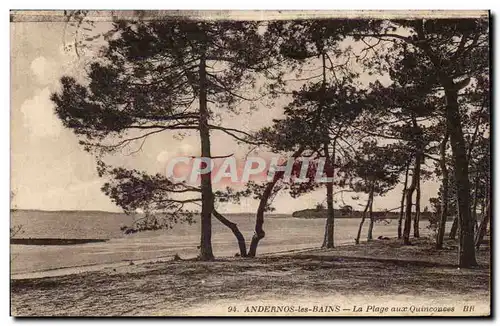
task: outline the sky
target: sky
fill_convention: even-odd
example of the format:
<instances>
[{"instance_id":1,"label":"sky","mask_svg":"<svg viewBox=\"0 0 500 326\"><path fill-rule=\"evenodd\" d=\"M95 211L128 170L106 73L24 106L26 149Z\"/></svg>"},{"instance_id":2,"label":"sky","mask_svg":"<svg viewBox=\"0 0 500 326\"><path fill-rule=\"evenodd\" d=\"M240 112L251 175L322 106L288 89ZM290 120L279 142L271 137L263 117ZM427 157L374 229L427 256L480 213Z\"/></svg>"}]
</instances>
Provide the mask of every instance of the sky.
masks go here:
<instances>
[{"instance_id":1,"label":"sky","mask_svg":"<svg viewBox=\"0 0 500 326\"><path fill-rule=\"evenodd\" d=\"M11 206L20 209L65 210L92 210L121 211L99 190L105 181L97 176L95 159L78 144L78 137L64 127L55 115L53 103L49 99L51 93L59 89L59 80L63 75L80 76L84 70L85 63L96 54L90 51L83 57L77 57L74 51L68 51L63 47L69 43L63 22L16 22L11 24L11 190L15 193ZM136 154L129 155L134 148L109 158L106 162L120 166L145 170L149 172L164 172L167 159L179 155L199 155L197 134L188 134L181 138L162 133L147 139L142 150ZM257 110L242 114L222 117L224 124L230 127L247 131L269 125L272 118L280 118L285 101L272 106L258 105ZM323 202L325 197L324 188L292 200L286 192L279 193L273 203L277 213L291 213L297 210L314 207L318 202ZM212 135L212 155L222 155L233 154L237 157L244 157L246 150L225 135L214 131ZM374 209L392 209L399 206L402 186L398 186L384 196L375 199ZM221 206L219 210L226 213L255 212L258 204L254 199L243 199L240 205L232 204ZM437 194L437 183L430 181L422 184L422 206L428 206L429 198ZM344 202L358 209L365 204L365 198L362 194L358 200L344 194ZM97 23L97 28L105 30L109 23ZM336 205L342 205L341 199L338 195Z\"/></svg>"}]
</instances>

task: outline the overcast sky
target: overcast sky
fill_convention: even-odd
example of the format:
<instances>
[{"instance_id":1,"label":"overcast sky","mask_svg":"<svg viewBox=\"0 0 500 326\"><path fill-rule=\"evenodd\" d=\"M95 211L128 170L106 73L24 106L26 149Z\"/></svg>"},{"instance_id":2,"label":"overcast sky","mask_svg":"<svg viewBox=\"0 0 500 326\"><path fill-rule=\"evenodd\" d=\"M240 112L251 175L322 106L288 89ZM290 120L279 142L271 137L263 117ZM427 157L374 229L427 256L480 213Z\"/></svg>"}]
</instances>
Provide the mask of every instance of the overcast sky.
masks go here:
<instances>
[{"instance_id":1,"label":"overcast sky","mask_svg":"<svg viewBox=\"0 0 500 326\"><path fill-rule=\"evenodd\" d=\"M15 194L13 205L20 209L67 210L97 210L120 211L99 189L105 181L97 177L95 159L78 145L78 138L68 129L64 128L55 115L53 105L49 99L50 94L59 88L59 78L66 74L78 76L82 71L85 60L77 57L74 51L64 51L64 23L21 22L11 24L11 187ZM182 140L165 134L149 138L142 151L134 155L118 155L107 159L109 163L146 170L152 172L164 172L166 159L178 155L199 155L197 134L185 136ZM272 118L281 116L283 103L277 103L272 107L259 106L256 111L238 116L224 117L224 124L233 128L249 130L270 124ZM313 207L317 202L323 202L325 195L324 188L293 200L286 192L279 194L273 203L277 213L290 213L296 210ZM213 131L212 144L212 155L224 155L233 153L240 158L246 153L240 146L223 135ZM386 195L375 199L374 209L391 209L399 206L401 185ZM219 208L222 212L256 212L257 201L243 200L242 205L229 205ZM437 185L434 181L422 184L422 206L428 205L428 199L437 193ZM348 195L344 195L345 202L356 208L365 203L363 195L359 200L354 200ZM106 29L106 22L97 28Z\"/></svg>"}]
</instances>

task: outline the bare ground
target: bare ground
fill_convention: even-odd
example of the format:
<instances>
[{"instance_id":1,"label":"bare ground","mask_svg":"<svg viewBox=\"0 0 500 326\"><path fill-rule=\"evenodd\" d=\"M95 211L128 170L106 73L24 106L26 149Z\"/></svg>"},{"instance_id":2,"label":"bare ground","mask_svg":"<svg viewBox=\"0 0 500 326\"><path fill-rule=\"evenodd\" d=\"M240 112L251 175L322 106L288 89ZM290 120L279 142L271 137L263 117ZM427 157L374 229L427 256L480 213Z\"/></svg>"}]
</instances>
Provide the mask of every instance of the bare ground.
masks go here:
<instances>
[{"instance_id":1,"label":"bare ground","mask_svg":"<svg viewBox=\"0 0 500 326\"><path fill-rule=\"evenodd\" d=\"M428 239L417 239L412 246L402 246L398 240L382 240L331 249L321 249L295 253L265 256L253 259L229 258L208 262L189 260L149 263L63 276L32 279L11 280L11 313L16 316L96 316L147 315L179 315L202 309L201 314L211 315L211 307L232 302L258 302L267 298L289 302L295 298L322 297L353 297L382 298L386 296L412 298L446 298L463 302L479 302L488 306L490 293L490 252L488 248L481 249L478 253L479 268L461 269L456 268L457 250L454 241L447 241L445 250L436 251Z\"/></svg>"}]
</instances>

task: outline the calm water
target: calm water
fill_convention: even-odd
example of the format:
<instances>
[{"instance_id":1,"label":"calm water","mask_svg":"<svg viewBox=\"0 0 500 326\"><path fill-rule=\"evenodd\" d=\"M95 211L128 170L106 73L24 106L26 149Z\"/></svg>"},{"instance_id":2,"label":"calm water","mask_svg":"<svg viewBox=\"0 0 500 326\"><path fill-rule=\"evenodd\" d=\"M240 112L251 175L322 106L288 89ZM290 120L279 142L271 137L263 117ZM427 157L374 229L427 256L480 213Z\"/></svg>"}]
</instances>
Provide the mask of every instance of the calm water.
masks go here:
<instances>
[{"instance_id":1,"label":"calm water","mask_svg":"<svg viewBox=\"0 0 500 326\"><path fill-rule=\"evenodd\" d=\"M53 212L17 211L12 213L12 224L23 224L24 233L18 237L83 238L100 238L111 239L109 242L67 246L43 246L11 245L12 274L23 273L67 267L124 262L122 261L149 259L172 256L177 253L183 258L195 257L198 252L196 247L199 243L199 224L189 225L180 224L169 230L145 232L125 236L120 230L120 225L130 224L132 217L122 214L94 212ZM267 235L259 244L258 253L265 253L307 248L319 247L322 242L325 221L321 219L304 219L281 216L277 217L270 214L263 225ZM235 238L229 229L214 219L213 224L213 249L216 256L232 256L239 251ZM337 245L353 243L359 223L359 219L337 219L335 227L335 240ZM235 214L226 216L238 225L248 242L253 234L255 218L252 214ZM380 235L394 237L397 233L397 220L391 220L389 224L376 223L374 229L374 238ZM421 224L421 235L429 235L428 221L423 220ZM366 238L368 221L366 221L362 238Z\"/></svg>"}]
</instances>

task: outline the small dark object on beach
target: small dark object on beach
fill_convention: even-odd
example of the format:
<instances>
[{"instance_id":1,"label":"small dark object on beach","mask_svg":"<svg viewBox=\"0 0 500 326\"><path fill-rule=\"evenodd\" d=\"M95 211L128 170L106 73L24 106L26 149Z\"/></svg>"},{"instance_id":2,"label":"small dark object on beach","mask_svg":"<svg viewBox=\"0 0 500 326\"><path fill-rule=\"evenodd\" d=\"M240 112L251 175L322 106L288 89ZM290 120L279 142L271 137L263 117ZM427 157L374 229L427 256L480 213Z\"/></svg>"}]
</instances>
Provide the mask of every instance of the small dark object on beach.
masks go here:
<instances>
[{"instance_id":1,"label":"small dark object on beach","mask_svg":"<svg viewBox=\"0 0 500 326\"><path fill-rule=\"evenodd\" d=\"M240 257L240 253L237 253L233 256L236 257Z\"/></svg>"},{"instance_id":2,"label":"small dark object on beach","mask_svg":"<svg viewBox=\"0 0 500 326\"><path fill-rule=\"evenodd\" d=\"M129 265L131 265L129 266L135 265L133 261L130 261Z\"/></svg>"},{"instance_id":3,"label":"small dark object on beach","mask_svg":"<svg viewBox=\"0 0 500 326\"><path fill-rule=\"evenodd\" d=\"M389 237L379 236L378 239L381 240L390 240L390 238Z\"/></svg>"},{"instance_id":4,"label":"small dark object on beach","mask_svg":"<svg viewBox=\"0 0 500 326\"><path fill-rule=\"evenodd\" d=\"M176 253L173 258L174 261L177 261L182 260L180 256Z\"/></svg>"}]
</instances>

